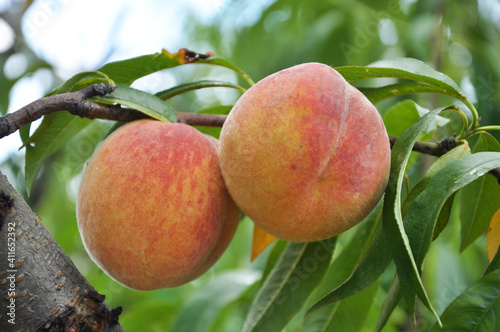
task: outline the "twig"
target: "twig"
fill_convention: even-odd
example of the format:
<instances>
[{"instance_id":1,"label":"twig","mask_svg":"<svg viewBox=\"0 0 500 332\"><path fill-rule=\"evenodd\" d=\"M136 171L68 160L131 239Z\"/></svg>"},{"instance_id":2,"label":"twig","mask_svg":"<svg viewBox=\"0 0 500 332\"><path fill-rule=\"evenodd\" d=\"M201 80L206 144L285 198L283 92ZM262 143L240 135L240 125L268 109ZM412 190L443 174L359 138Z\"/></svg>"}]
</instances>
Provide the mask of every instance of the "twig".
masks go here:
<instances>
[{"instance_id":1,"label":"twig","mask_svg":"<svg viewBox=\"0 0 500 332\"><path fill-rule=\"evenodd\" d=\"M456 145L456 135L449 138L446 138L439 142L426 142L416 141L412 149L413 151L418 152L425 154L439 157L443 155L453 149ZM397 137L389 135L390 143L392 148L397 139Z\"/></svg>"},{"instance_id":2,"label":"twig","mask_svg":"<svg viewBox=\"0 0 500 332\"><path fill-rule=\"evenodd\" d=\"M223 123L224 123L227 116L225 115L206 114L192 113L178 113L178 118L176 122L178 123L182 123L194 126L195 125L201 126L205 126L222 127Z\"/></svg>"},{"instance_id":3,"label":"twig","mask_svg":"<svg viewBox=\"0 0 500 332\"><path fill-rule=\"evenodd\" d=\"M91 119L104 119L124 122L128 122L140 119L149 118L149 116L133 109L123 108L119 105L105 105L86 99L96 96L102 96L113 91L116 87L103 84L96 84L77 91L52 96L39 99L13 113L8 114L4 117L0 117L0 139L16 131L25 125L34 121L45 115L59 111L67 111L74 115ZM187 124L193 126L207 126L222 127L227 116L223 115L190 113L185 113L179 112L178 117L176 122ZM417 141L414 145L412 150L421 153L438 157L443 155L452 149L456 146L456 136L444 139L439 142L425 142ZM500 169L496 168L488 172L495 176L500 184ZM389 136L391 149L397 139L395 136Z\"/></svg>"},{"instance_id":4,"label":"twig","mask_svg":"<svg viewBox=\"0 0 500 332\"><path fill-rule=\"evenodd\" d=\"M106 108L102 110L102 105L92 102L86 99L96 96L103 96L113 91L116 87L107 85L101 84L92 85L84 88L78 91L55 95L39 99L25 106L14 113L10 113L0 119L0 138L4 137L20 129L26 125L40 118L45 115L59 111L66 110L72 114L84 117L95 118L105 114L112 113L112 109Z\"/></svg>"}]
</instances>

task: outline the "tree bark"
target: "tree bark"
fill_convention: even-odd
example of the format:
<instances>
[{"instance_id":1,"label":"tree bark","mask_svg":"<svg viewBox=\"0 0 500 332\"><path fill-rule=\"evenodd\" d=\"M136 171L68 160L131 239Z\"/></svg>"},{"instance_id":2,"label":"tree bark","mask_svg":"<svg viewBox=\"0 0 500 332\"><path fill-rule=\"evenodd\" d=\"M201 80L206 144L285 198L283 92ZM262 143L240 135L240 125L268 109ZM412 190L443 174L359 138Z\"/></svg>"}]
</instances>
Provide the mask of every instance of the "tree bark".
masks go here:
<instances>
[{"instance_id":1,"label":"tree bark","mask_svg":"<svg viewBox=\"0 0 500 332\"><path fill-rule=\"evenodd\" d=\"M104 302L104 296L99 294L80 273L70 259L63 251L20 195L15 190L0 171L0 331L124 331L117 320L122 308L112 309Z\"/></svg>"}]
</instances>

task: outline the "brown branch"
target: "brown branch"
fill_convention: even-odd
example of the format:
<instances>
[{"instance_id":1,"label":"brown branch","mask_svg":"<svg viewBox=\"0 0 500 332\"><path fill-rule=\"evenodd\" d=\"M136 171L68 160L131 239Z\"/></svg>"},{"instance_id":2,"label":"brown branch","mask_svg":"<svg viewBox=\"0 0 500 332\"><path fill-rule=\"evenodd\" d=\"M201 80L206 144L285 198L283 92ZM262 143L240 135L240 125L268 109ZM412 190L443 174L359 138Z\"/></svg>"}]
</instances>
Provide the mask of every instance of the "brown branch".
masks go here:
<instances>
[{"instance_id":1,"label":"brown branch","mask_svg":"<svg viewBox=\"0 0 500 332\"><path fill-rule=\"evenodd\" d=\"M113 91L116 87L103 84L97 84L89 86L78 91L55 95L39 99L25 106L14 113L10 113L0 119L0 138L9 135L25 126L25 125L38 119L45 115L59 111L66 110L75 115L82 116L88 114L90 118L94 118L98 116L93 116L94 108L99 104L86 100L95 96L102 96ZM110 113L109 109L104 113Z\"/></svg>"},{"instance_id":2,"label":"brown branch","mask_svg":"<svg viewBox=\"0 0 500 332\"><path fill-rule=\"evenodd\" d=\"M178 118L176 122L181 123L187 124L193 126L195 125L200 126L205 126L222 127L223 123L224 123L227 116L225 115L204 114L194 113L178 113Z\"/></svg>"},{"instance_id":3,"label":"brown branch","mask_svg":"<svg viewBox=\"0 0 500 332\"><path fill-rule=\"evenodd\" d=\"M12 133L21 128L25 125L38 119L45 115L59 111L67 111L74 115L91 119L104 119L124 122L128 122L140 119L151 118L147 115L133 109L123 108L119 105L104 105L87 99L96 96L102 96L113 91L116 87L103 84L96 84L77 91L63 94L55 95L37 100L13 113L8 114L4 117L0 118L0 139ZM227 115L188 113L178 112L177 123L182 123L194 126L209 126L222 127ZM452 149L456 146L456 136L444 139L439 142L425 142L417 141L414 145L412 150L421 153L438 157L443 155ZM500 185L500 169L494 169L488 173L495 175ZM395 136L389 136L391 149L397 139Z\"/></svg>"},{"instance_id":4,"label":"brown branch","mask_svg":"<svg viewBox=\"0 0 500 332\"><path fill-rule=\"evenodd\" d=\"M456 145L456 135L452 136L454 137L446 138L439 142L428 142L416 141L412 149L413 151L421 153L438 157L443 155L453 149ZM397 137L389 135L390 143L392 148L396 141Z\"/></svg>"}]
</instances>

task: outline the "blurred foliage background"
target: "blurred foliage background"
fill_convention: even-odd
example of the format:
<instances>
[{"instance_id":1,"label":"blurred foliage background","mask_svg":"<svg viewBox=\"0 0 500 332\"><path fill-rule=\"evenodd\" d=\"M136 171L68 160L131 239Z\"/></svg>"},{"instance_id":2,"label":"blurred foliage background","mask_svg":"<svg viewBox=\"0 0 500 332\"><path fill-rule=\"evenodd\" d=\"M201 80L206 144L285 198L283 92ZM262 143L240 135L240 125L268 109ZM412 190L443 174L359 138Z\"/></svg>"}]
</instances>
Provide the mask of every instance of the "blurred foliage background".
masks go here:
<instances>
[{"instance_id":1,"label":"blurred foliage background","mask_svg":"<svg viewBox=\"0 0 500 332\"><path fill-rule=\"evenodd\" d=\"M33 7L58 15L65 6L83 1L17 1L0 2L0 25L9 29L9 34L0 34L0 39L13 36L0 51L0 111L14 110L13 101L21 94L25 103L40 97L78 71L93 70L108 61L159 51L161 47L186 47L198 52L213 51L218 56L230 60L248 73L256 81L276 71L299 63L315 61L334 66L349 65L365 65L378 60L396 57L413 57L424 61L453 78L476 106L484 125L500 123L500 2L493 0L430 0L342 1L338 0L216 1L208 17L196 12L196 4L184 10L182 25L174 27L165 22L163 30L141 29L150 17L130 10L130 2L115 2L109 12L99 15L99 6L94 6L84 19L73 18L76 26L55 26L56 31L68 30L71 38L96 38L95 49L85 50L94 54L93 63L66 68L30 37L30 25L41 21ZM96 121L46 161L29 195L23 185L23 152L12 152L13 138L0 140L0 169L24 196L57 241L83 274L112 307L120 306L124 308L120 321L126 331L237 331L241 329L248 308L260 284L260 277L265 267L269 249L253 263L249 262L252 228L251 221L244 219L232 244L221 260L199 280L178 288L151 292L138 292L123 287L109 278L89 259L81 242L76 224L74 203L80 175L86 161L112 124L103 121ZM459 206L455 203L449 227L432 248L427 260L424 277L434 306L439 313L483 272L486 263L483 238L459 254ZM148 91L157 91L181 82L204 78L237 81L236 77L224 70L192 65L153 75L135 85ZM194 92L173 99L171 103L179 111L195 111L217 105L231 105L239 97L238 93L217 88L208 91ZM381 279L381 285L363 331L370 331L374 327L394 271L390 269ZM410 331L411 323L403 309L398 308L384 331ZM146 1L140 5L154 12L181 10L177 1ZM426 94L414 96L420 105L431 109L450 103L443 97ZM413 183L429 163L428 157L417 156L411 173ZM424 310L417 318L417 330L426 331L435 322ZM64 49L65 40L58 34L54 41L62 47L65 56L77 59L84 49ZM155 40L148 46L124 42L127 36L134 40L140 39ZM300 331L300 315L287 326L287 331ZM397 98L376 105L382 114ZM348 232L339 238L339 249L352 233ZM173 30L177 35L174 44L167 41ZM109 17L111 24L100 24Z\"/></svg>"}]
</instances>

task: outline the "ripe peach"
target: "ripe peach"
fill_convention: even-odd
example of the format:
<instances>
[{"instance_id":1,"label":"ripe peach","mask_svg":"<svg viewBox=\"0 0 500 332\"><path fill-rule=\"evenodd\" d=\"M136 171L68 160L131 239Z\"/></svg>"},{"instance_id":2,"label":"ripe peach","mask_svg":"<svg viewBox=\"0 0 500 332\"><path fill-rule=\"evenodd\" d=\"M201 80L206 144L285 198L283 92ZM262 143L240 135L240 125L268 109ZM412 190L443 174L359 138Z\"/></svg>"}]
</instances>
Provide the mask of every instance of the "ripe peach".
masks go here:
<instances>
[{"instance_id":1,"label":"ripe peach","mask_svg":"<svg viewBox=\"0 0 500 332\"><path fill-rule=\"evenodd\" d=\"M336 235L359 223L373 208L381 197L387 184L390 166L390 145L385 127L377 110L361 92L346 82L340 74L329 66L317 63L306 63L283 70L265 78L249 89L238 101L228 116L221 131L219 157L223 176L230 194L242 210L262 229L281 239L304 242L322 240Z\"/></svg>"},{"instance_id":2,"label":"ripe peach","mask_svg":"<svg viewBox=\"0 0 500 332\"><path fill-rule=\"evenodd\" d=\"M134 289L147 290L178 286L194 279L210 268L225 251L235 232L241 212L229 195L223 181L218 160L217 139L208 138L190 126L149 120L141 120L124 125L109 136L98 148L86 166L79 189L77 201L77 220L83 242L92 259L110 276L124 285Z\"/></svg>"}]
</instances>

